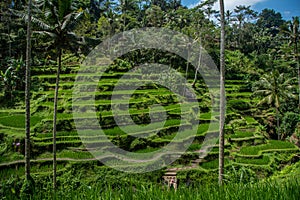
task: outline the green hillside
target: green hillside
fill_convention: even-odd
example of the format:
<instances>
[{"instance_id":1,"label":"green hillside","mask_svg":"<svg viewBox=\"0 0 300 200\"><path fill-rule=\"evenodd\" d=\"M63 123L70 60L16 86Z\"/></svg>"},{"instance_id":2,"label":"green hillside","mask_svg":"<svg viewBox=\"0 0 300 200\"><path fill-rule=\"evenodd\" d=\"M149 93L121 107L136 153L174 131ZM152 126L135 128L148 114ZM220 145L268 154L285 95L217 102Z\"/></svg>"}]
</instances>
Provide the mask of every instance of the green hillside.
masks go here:
<instances>
[{"instance_id":1,"label":"green hillside","mask_svg":"<svg viewBox=\"0 0 300 200\"><path fill-rule=\"evenodd\" d=\"M150 123L150 127L142 131L130 128L131 125L124 124L129 132L125 132L114 122L110 97L115 84L123 73L117 72L109 72L103 76L110 78L101 79L98 85L98 90L95 94L95 101L96 115L102 118L97 118L106 136L112 143L125 150L140 153L154 152L171 142L178 133L180 127L188 131L192 126L189 122L183 123L180 117L181 110L185 110L178 101L177 97L168 90L158 85L133 91L118 91L124 94L134 92L130 99L129 112L132 119L142 126ZM256 105L258 101L249 90L244 90L246 83L242 80L227 80L225 84L227 100L225 165L228 173L232 173L236 170L245 170L245 179L267 178L279 170L297 161L299 153L299 148L286 140L270 140L265 137L266 131L259 122L260 116L256 116ZM69 169L81 171L86 166L93 168L97 166L98 170L111 170L94 157L99 146L105 146L107 141L95 131L88 131L85 136L78 135L72 113L72 106L87 106L72 104L72 88L76 75L77 66L68 66L69 70L75 73L61 74L61 88L59 92L59 100L57 130L57 149L58 175L63 177ZM52 122L54 85L50 83L55 81L54 75L45 75L44 72L34 71L35 75L31 78L40 89L32 92L31 139L32 173L36 178L51 177L52 173ZM216 144L206 157L193 166L193 161L198 159L200 149L209 127L210 123L217 124L218 120L211 117L209 99L205 100L207 91L200 80L197 84L197 98L201 109L198 118L199 122L195 138L184 154L172 164L156 173L152 180L154 182L161 182L163 173L169 169L178 169L177 176L179 182L184 182L189 175L194 184L207 181L209 177L216 181L216 175L218 167L218 145ZM24 110L20 105L18 109L2 109L0 120L2 144L1 149L1 180L3 181L16 176L23 177L24 171ZM159 122L151 122L149 116L149 107L154 104L162 104L167 114L167 119L163 125ZM144 138L134 137L145 134L152 134L152 136ZM112 85L105 92L101 92L102 88L108 85ZM86 181L92 181L93 177L85 176ZM15 146L11 144L20 142L20 146ZM187 108L190 105L184 104Z\"/></svg>"},{"instance_id":2,"label":"green hillside","mask_svg":"<svg viewBox=\"0 0 300 200\"><path fill-rule=\"evenodd\" d=\"M212 199L300 199L299 181L300 173L300 30L299 15L287 20L288 9L283 13L268 8L261 10L247 5L259 5L259 0L242 4L220 0L202 0L197 2L174 0L115 0L7 0L0 3L0 199ZM293 6L290 2L281 2L282 5Z\"/></svg>"}]
</instances>

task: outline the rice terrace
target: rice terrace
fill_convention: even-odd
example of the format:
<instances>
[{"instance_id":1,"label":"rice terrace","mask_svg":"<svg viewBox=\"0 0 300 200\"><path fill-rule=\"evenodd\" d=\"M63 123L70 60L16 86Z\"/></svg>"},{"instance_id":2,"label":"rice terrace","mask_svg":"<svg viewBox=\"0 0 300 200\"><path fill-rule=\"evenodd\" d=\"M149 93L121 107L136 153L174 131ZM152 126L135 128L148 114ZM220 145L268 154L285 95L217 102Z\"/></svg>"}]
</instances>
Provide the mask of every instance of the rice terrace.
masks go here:
<instances>
[{"instance_id":1,"label":"rice terrace","mask_svg":"<svg viewBox=\"0 0 300 200\"><path fill-rule=\"evenodd\" d=\"M237 4L231 9L232 0L204 0L195 2L175 0L152 0L148 1L126 0L111 1L107 0L10 0L1 2L0 23L0 199L206 199L290 199L300 199L300 123L299 12L290 18L273 8L256 9L255 3L242 5ZM299 8L299 2L291 0L291 4L295 3Z\"/></svg>"}]
</instances>

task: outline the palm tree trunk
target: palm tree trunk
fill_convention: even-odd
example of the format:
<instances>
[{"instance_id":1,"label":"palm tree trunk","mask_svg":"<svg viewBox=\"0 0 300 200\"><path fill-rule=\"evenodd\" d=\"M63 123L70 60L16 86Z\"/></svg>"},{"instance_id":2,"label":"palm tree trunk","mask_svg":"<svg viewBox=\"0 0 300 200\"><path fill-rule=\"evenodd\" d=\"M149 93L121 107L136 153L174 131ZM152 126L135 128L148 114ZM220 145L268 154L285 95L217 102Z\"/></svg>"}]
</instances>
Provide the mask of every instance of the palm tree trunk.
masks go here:
<instances>
[{"instance_id":1,"label":"palm tree trunk","mask_svg":"<svg viewBox=\"0 0 300 200\"><path fill-rule=\"evenodd\" d=\"M298 104L299 110L300 108L300 69L299 62L297 59L297 63L298 75L298 91L299 89L298 94L299 92L298 96L299 94L298 99L299 99Z\"/></svg>"},{"instance_id":2,"label":"palm tree trunk","mask_svg":"<svg viewBox=\"0 0 300 200\"><path fill-rule=\"evenodd\" d=\"M187 56L186 67L185 76L185 80L187 84L188 82L188 76L189 62L190 47L190 43L186 44L188 45ZM184 87L183 94L184 97L186 92L186 87Z\"/></svg>"},{"instance_id":3,"label":"palm tree trunk","mask_svg":"<svg viewBox=\"0 0 300 200\"><path fill-rule=\"evenodd\" d=\"M294 48L295 60L297 65L298 77L298 91L299 89L298 93L299 97L298 95L298 106L300 110L300 70L299 61L298 50L297 39L295 42L295 48L294 46L295 50Z\"/></svg>"},{"instance_id":4,"label":"palm tree trunk","mask_svg":"<svg viewBox=\"0 0 300 200\"><path fill-rule=\"evenodd\" d=\"M29 0L28 5L28 12L27 33L27 37L26 58L26 62L25 91L25 102L26 108L25 121L25 176L26 180L30 180L30 77L31 57L31 12L32 0Z\"/></svg>"},{"instance_id":5,"label":"palm tree trunk","mask_svg":"<svg viewBox=\"0 0 300 200\"><path fill-rule=\"evenodd\" d=\"M57 73L55 90L54 105L53 123L53 188L55 191L57 186L56 181L56 164L57 166L56 159L56 129L57 113L58 95L59 84L61 65L61 61L62 51L59 47L58 52L58 64Z\"/></svg>"},{"instance_id":6,"label":"palm tree trunk","mask_svg":"<svg viewBox=\"0 0 300 200\"><path fill-rule=\"evenodd\" d=\"M278 140L280 140L280 134L279 125L280 127L279 120L279 114L277 106L276 108L276 116L277 126L277 130Z\"/></svg>"},{"instance_id":7,"label":"palm tree trunk","mask_svg":"<svg viewBox=\"0 0 300 200\"><path fill-rule=\"evenodd\" d=\"M9 44L8 42L9 46L9 58L11 58L12 54L12 47L11 42L12 44L11 37L11 32L10 28L11 18L11 12L9 15L8 30L8 40Z\"/></svg>"},{"instance_id":8,"label":"palm tree trunk","mask_svg":"<svg viewBox=\"0 0 300 200\"><path fill-rule=\"evenodd\" d=\"M225 113L225 90L224 86L225 78L225 27L224 6L224 1L220 0L220 4L221 24L221 32L220 53L220 119L219 124L220 122L219 142L219 184L221 185L223 184L224 168L224 131Z\"/></svg>"},{"instance_id":9,"label":"palm tree trunk","mask_svg":"<svg viewBox=\"0 0 300 200\"><path fill-rule=\"evenodd\" d=\"M202 51L201 45L202 43L200 38L200 43L199 56L197 68L195 72L194 79L192 85L192 87L196 87L195 86L197 79L198 71L201 65Z\"/></svg>"},{"instance_id":10,"label":"palm tree trunk","mask_svg":"<svg viewBox=\"0 0 300 200\"><path fill-rule=\"evenodd\" d=\"M124 25L123 29L123 33L126 29L126 13L125 1L122 1L122 5L123 3L122 7L123 12L122 13L124 17L123 18L123 27ZM123 10L124 7L125 9ZM124 34L123 37L124 39Z\"/></svg>"}]
</instances>

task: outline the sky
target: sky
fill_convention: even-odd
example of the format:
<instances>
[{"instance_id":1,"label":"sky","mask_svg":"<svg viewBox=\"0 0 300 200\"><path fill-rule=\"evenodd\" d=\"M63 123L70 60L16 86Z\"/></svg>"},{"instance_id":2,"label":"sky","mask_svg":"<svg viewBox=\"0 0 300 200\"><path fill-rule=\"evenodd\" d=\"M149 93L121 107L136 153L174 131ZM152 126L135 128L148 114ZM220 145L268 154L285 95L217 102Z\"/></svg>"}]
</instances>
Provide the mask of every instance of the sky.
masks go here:
<instances>
[{"instance_id":1,"label":"sky","mask_svg":"<svg viewBox=\"0 0 300 200\"><path fill-rule=\"evenodd\" d=\"M258 12L261 12L264 8L273 9L277 12L280 12L285 20L291 20L293 15L294 16L300 16L300 0L224 0L225 6L225 10L233 10L236 6L241 5L251 6L252 9ZM182 0L182 4L188 7L192 7L196 5L200 2L205 1L203 0ZM218 2L212 7L216 10L218 10L219 6L219 2Z\"/></svg>"}]
</instances>

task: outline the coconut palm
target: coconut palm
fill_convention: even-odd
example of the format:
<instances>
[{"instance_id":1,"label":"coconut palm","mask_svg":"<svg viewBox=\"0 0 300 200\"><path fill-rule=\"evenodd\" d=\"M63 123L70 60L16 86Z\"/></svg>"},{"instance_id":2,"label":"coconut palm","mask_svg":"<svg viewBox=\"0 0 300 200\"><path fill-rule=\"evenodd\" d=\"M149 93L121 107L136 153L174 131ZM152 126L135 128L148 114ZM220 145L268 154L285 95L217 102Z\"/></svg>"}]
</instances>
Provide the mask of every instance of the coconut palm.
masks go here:
<instances>
[{"instance_id":1,"label":"coconut palm","mask_svg":"<svg viewBox=\"0 0 300 200\"><path fill-rule=\"evenodd\" d=\"M233 21L232 16L233 18L233 12L229 11L231 10L226 10L225 15L225 19L226 25L231 25L229 24Z\"/></svg>"},{"instance_id":2,"label":"coconut palm","mask_svg":"<svg viewBox=\"0 0 300 200\"><path fill-rule=\"evenodd\" d=\"M84 40L83 38L76 35L73 31L78 23L82 18L83 14L83 10L73 11L72 8L72 0L63 0L65 1L57 0L52 1L48 0L40 1L41 8L44 9L45 16L47 21L40 23L40 28L43 29L35 32L47 36L51 39L50 43L50 47L55 48L57 54L58 60L58 64L56 80L55 91L54 103L53 126L53 184L54 190L56 187L56 128L57 114L58 94L60 74L61 69L62 51L65 50L70 50L74 52L78 52L78 47L83 44Z\"/></svg>"},{"instance_id":3,"label":"coconut palm","mask_svg":"<svg viewBox=\"0 0 300 200\"><path fill-rule=\"evenodd\" d=\"M254 83L253 87L254 95L262 97L258 104L259 105L267 104L275 108L276 117L277 125L277 129L278 141L280 138L279 125L279 113L281 102L287 101L289 99L295 98L295 95L293 93L293 83L294 79L289 79L285 77L285 74L281 73L281 74L277 71L279 70L275 70L270 73L263 76L262 76L258 82Z\"/></svg>"},{"instance_id":4,"label":"coconut palm","mask_svg":"<svg viewBox=\"0 0 300 200\"><path fill-rule=\"evenodd\" d=\"M243 49L242 42L244 40L246 40L245 35L249 30L247 31L246 29L249 24L245 22L249 22L251 20L255 19L256 15L257 15L256 12L250 9L250 6L236 6L236 7L234 10L236 14L235 15L236 20L238 23L238 28L237 33L238 31L238 39L237 37L238 47L241 49Z\"/></svg>"},{"instance_id":5,"label":"coconut palm","mask_svg":"<svg viewBox=\"0 0 300 200\"><path fill-rule=\"evenodd\" d=\"M282 32L288 35L290 42L291 45L293 45L293 49L294 59L297 65L298 79L298 88L299 92L298 101L298 105L300 109L300 73L298 49L298 43L300 36L299 28L300 30L299 23L299 17L293 17L291 22L289 23L289 27L287 26L282 26Z\"/></svg>"},{"instance_id":6,"label":"coconut palm","mask_svg":"<svg viewBox=\"0 0 300 200\"><path fill-rule=\"evenodd\" d=\"M118 3L118 7L117 5L116 10L122 13L121 18L122 16L123 26L123 31L126 31L128 23L127 22L127 18L134 13L135 13L136 10L138 10L138 5L136 0L119 0Z\"/></svg>"}]
</instances>

